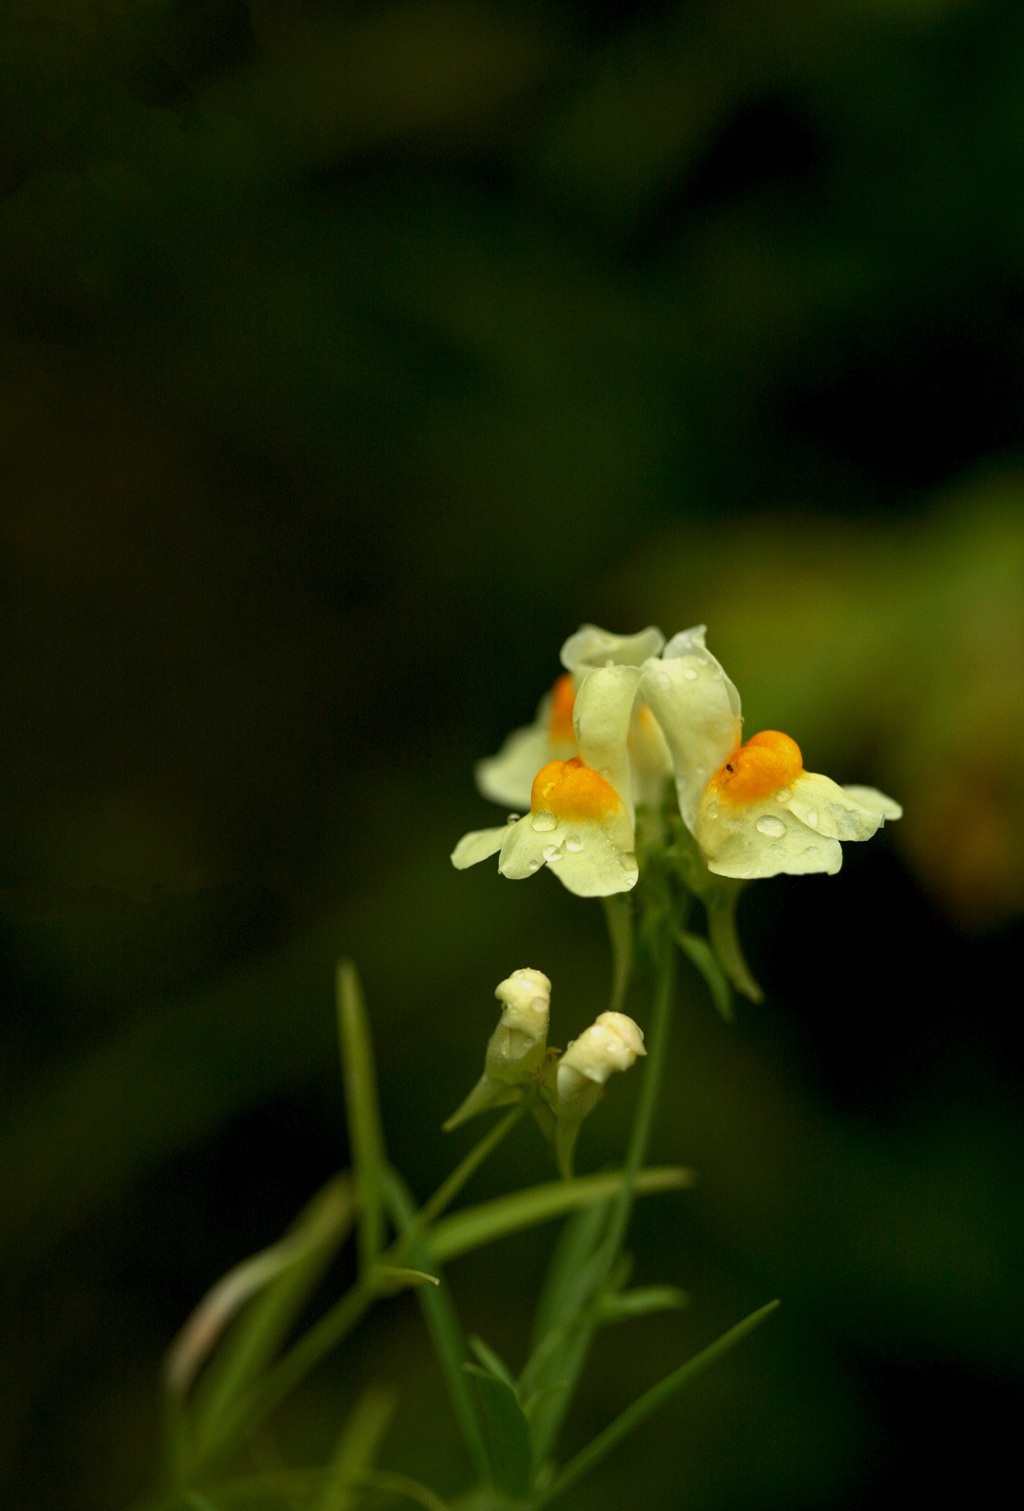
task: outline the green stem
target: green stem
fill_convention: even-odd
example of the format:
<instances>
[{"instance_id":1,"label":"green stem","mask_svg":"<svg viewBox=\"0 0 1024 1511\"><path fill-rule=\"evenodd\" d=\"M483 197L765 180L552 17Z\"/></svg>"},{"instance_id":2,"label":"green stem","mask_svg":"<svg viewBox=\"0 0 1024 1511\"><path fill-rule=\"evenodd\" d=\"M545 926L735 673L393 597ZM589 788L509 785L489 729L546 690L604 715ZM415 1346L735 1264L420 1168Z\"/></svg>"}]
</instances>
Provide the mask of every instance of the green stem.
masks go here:
<instances>
[{"instance_id":1,"label":"green stem","mask_svg":"<svg viewBox=\"0 0 1024 1511\"><path fill-rule=\"evenodd\" d=\"M635 1198L638 1174L645 1160L652 1133L665 1067L675 988L675 950L667 926L655 941L656 981L651 1021L646 1039L647 1056L624 1171L624 1181L610 1208L607 1227L586 1265L589 1274L579 1289L576 1315L569 1320L558 1354L560 1392L539 1405L533 1420L535 1454L540 1462L551 1452L588 1356L591 1341L598 1325L597 1302L619 1263Z\"/></svg>"},{"instance_id":2,"label":"green stem","mask_svg":"<svg viewBox=\"0 0 1024 1511\"><path fill-rule=\"evenodd\" d=\"M633 966L633 923L632 902L627 893L614 896L601 898L612 951L612 988L610 1004L610 1011L621 1012L626 998Z\"/></svg>"},{"instance_id":3,"label":"green stem","mask_svg":"<svg viewBox=\"0 0 1024 1511\"><path fill-rule=\"evenodd\" d=\"M626 1181L612 1208L608 1228L602 1246L606 1256L606 1274L611 1270L618 1258L625 1240L635 1195L636 1176L646 1159L664 1076L674 1000L676 955L668 932L657 943L657 974L651 1021L645 1041L647 1055L624 1172Z\"/></svg>"}]
</instances>

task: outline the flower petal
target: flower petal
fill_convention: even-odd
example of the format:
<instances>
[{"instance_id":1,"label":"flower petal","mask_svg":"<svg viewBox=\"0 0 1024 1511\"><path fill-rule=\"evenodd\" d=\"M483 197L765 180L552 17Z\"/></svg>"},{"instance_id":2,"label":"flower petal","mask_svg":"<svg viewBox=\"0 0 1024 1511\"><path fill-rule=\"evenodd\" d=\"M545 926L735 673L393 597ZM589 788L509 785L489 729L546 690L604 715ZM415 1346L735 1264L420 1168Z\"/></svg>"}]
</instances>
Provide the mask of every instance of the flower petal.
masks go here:
<instances>
[{"instance_id":1,"label":"flower petal","mask_svg":"<svg viewBox=\"0 0 1024 1511\"><path fill-rule=\"evenodd\" d=\"M687 827L694 833L698 809L707 782L740 744L741 719L739 694L719 663L704 645L705 626L698 626L675 636L666 647L662 660L650 659L642 669L641 690L663 731L672 756L680 810Z\"/></svg>"},{"instance_id":2,"label":"flower petal","mask_svg":"<svg viewBox=\"0 0 1024 1511\"><path fill-rule=\"evenodd\" d=\"M868 789L844 789L826 776L816 773L802 772L792 785L790 798L785 806L810 829L826 837L846 841L859 841L869 839L884 823L885 813L881 807L863 803L854 794Z\"/></svg>"},{"instance_id":3,"label":"flower petal","mask_svg":"<svg viewBox=\"0 0 1024 1511\"><path fill-rule=\"evenodd\" d=\"M712 792L701 804L697 819L696 835L711 873L742 879L764 878L779 874L836 873L842 865L842 853L838 841L807 826L775 796L748 803L736 804L723 800Z\"/></svg>"},{"instance_id":4,"label":"flower petal","mask_svg":"<svg viewBox=\"0 0 1024 1511\"><path fill-rule=\"evenodd\" d=\"M507 827L499 861L499 872L510 879L524 879L548 864L568 889L579 896L605 896L629 890L635 885L638 874L636 858L632 853L632 828L624 809L605 821L557 819L553 828L534 829L533 815L527 815L517 823Z\"/></svg>"},{"instance_id":5,"label":"flower petal","mask_svg":"<svg viewBox=\"0 0 1024 1511\"><path fill-rule=\"evenodd\" d=\"M548 729L549 696L541 705L535 723L515 729L506 739L497 754L476 763L474 770L477 786L482 795L492 801L522 810L529 807L532 781L537 772L558 753L553 748Z\"/></svg>"},{"instance_id":6,"label":"flower petal","mask_svg":"<svg viewBox=\"0 0 1024 1511\"><path fill-rule=\"evenodd\" d=\"M450 857L452 864L458 869L465 869L493 855L501 848L509 829L508 824L501 827L469 832L461 838Z\"/></svg>"},{"instance_id":7,"label":"flower petal","mask_svg":"<svg viewBox=\"0 0 1024 1511\"><path fill-rule=\"evenodd\" d=\"M634 708L629 740L634 800L636 804L643 804L653 808L660 804L666 784L673 772L672 758L662 730L646 701L639 699Z\"/></svg>"},{"instance_id":8,"label":"flower petal","mask_svg":"<svg viewBox=\"0 0 1024 1511\"><path fill-rule=\"evenodd\" d=\"M589 670L612 664L639 667L647 658L658 655L664 643L664 637L660 630L652 626L633 635L621 636L586 623L564 642L561 652L562 664L577 677Z\"/></svg>"},{"instance_id":9,"label":"flower petal","mask_svg":"<svg viewBox=\"0 0 1024 1511\"><path fill-rule=\"evenodd\" d=\"M589 671L577 691L574 710L574 723L580 755L584 762L608 781L622 800L632 819L633 801L630 757L628 744L634 704L641 674L638 667L617 665Z\"/></svg>"},{"instance_id":10,"label":"flower petal","mask_svg":"<svg viewBox=\"0 0 1024 1511\"><path fill-rule=\"evenodd\" d=\"M863 807L880 812L884 819L897 820L903 816L902 806L893 799L874 788L856 785L847 785L843 789L848 796Z\"/></svg>"}]
</instances>

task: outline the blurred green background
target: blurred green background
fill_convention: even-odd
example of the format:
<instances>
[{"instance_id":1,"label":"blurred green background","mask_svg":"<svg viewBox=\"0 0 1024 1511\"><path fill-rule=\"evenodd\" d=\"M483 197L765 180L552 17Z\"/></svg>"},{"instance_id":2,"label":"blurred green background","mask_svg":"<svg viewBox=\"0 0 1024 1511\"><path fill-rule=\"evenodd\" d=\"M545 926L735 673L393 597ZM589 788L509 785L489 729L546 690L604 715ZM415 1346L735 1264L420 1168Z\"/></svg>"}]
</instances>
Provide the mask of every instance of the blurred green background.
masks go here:
<instances>
[{"instance_id":1,"label":"blurred green background","mask_svg":"<svg viewBox=\"0 0 1024 1511\"><path fill-rule=\"evenodd\" d=\"M562 1043L603 1007L607 966L600 913L545 876L524 887L448 867L453 841L493 817L470 775L555 678L559 643L584 618L624 631L654 621L668 633L699 622L744 695L748 731L779 726L798 738L809 767L897 795L907 818L848 855L841 876L756 883L740 909L749 957L768 994L728 1031L688 975L655 1154L700 1169L695 1191L644 1205L635 1227L640 1277L685 1285L691 1310L605 1337L567 1435L578 1446L647 1384L761 1302L781 1294L784 1311L564 1504L568 1507L854 1508L961 1486L977 1497L1009 1453L995 1419L1021 1381L1021 1054L1015 1029L1024 888L1024 10L1012 0L701 0L633 6L457 0L5 0L0 11L0 968L2 995L0 1502L14 1511L115 1511L146 1492L156 1467L160 1354L200 1293L238 1257L270 1241L346 1153L333 1035L333 960L355 955L374 1014L391 1151L423 1197L470 1138L438 1130L478 1072L499 978L528 963L554 978L553 1038ZM382 1462L457 1489L463 1461L413 1301L391 1302L281 1418L280 1451L290 1463L317 1462L361 1386L398 1371L404 1400ZM463 1318L516 1364L551 1234L541 1231L452 1266ZM626 1087L587 1125L579 1165L594 1169L620 1152L633 1089ZM529 1129L473 1185L477 1196L548 1174Z\"/></svg>"}]
</instances>

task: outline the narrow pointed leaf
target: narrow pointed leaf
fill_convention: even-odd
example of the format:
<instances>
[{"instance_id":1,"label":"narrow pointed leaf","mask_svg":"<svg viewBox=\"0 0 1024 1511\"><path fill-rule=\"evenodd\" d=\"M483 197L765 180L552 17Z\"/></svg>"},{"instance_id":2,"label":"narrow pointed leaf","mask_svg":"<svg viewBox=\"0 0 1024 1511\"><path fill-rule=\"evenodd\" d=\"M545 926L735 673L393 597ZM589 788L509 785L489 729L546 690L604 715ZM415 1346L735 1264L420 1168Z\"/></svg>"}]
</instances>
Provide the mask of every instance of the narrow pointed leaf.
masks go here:
<instances>
[{"instance_id":1,"label":"narrow pointed leaf","mask_svg":"<svg viewBox=\"0 0 1024 1511\"><path fill-rule=\"evenodd\" d=\"M764 994L748 968L739 940L736 924L736 914L742 883L719 885L705 898L710 945L725 973L737 990L754 1002L762 1002Z\"/></svg>"},{"instance_id":2,"label":"narrow pointed leaf","mask_svg":"<svg viewBox=\"0 0 1024 1511\"><path fill-rule=\"evenodd\" d=\"M302 1267L304 1280L313 1266L303 1266L303 1261L320 1258L318 1251L334 1249L348 1229L352 1217L347 1181L338 1176L323 1189L281 1240L236 1265L210 1288L174 1341L165 1359L165 1378L169 1389L177 1395L185 1395L210 1354L214 1351L232 1322L254 1297L264 1292L264 1313L269 1310L277 1319L285 1285L276 1287L271 1307L266 1304L274 1282L286 1278L289 1290L294 1290L299 1277L291 1273ZM239 1331L234 1342L237 1350L243 1333L247 1341L246 1352L255 1363L258 1335L264 1350L269 1342L254 1311L247 1328Z\"/></svg>"},{"instance_id":3,"label":"narrow pointed leaf","mask_svg":"<svg viewBox=\"0 0 1024 1511\"><path fill-rule=\"evenodd\" d=\"M632 1319L668 1310L678 1310L690 1304L687 1293L674 1286L650 1286L608 1295L601 1299L598 1310L599 1319L603 1323L613 1323Z\"/></svg>"},{"instance_id":4,"label":"narrow pointed leaf","mask_svg":"<svg viewBox=\"0 0 1024 1511\"><path fill-rule=\"evenodd\" d=\"M489 1480L493 1478L493 1469L481 1425L476 1395L466 1375L467 1349L459 1320L447 1287L442 1281L438 1286L419 1286L417 1295L465 1444L479 1474ZM437 1259L427 1235L416 1235L413 1226L417 1212L411 1196L397 1172L388 1169L385 1181L387 1199L400 1234L409 1233L410 1258L425 1269L436 1264Z\"/></svg>"},{"instance_id":5,"label":"narrow pointed leaf","mask_svg":"<svg viewBox=\"0 0 1024 1511\"><path fill-rule=\"evenodd\" d=\"M429 1251L435 1263L441 1264L504 1236L555 1218L592 1203L605 1201L621 1191L625 1178L621 1172L608 1172L563 1180L532 1187L458 1212L438 1221L429 1231ZM636 1194L645 1195L682 1189L692 1184L693 1172L681 1167L656 1167L638 1172L633 1188Z\"/></svg>"},{"instance_id":6,"label":"narrow pointed leaf","mask_svg":"<svg viewBox=\"0 0 1024 1511\"><path fill-rule=\"evenodd\" d=\"M384 1265L376 1265L372 1273L377 1288L381 1294L390 1295L406 1287L413 1287L427 1283L435 1285L441 1284L438 1277L420 1270L404 1267Z\"/></svg>"},{"instance_id":7,"label":"narrow pointed leaf","mask_svg":"<svg viewBox=\"0 0 1024 1511\"><path fill-rule=\"evenodd\" d=\"M470 1364L465 1367L473 1381L479 1400L493 1484L502 1493L521 1500L529 1493L532 1474L532 1455L529 1426L511 1384L487 1370Z\"/></svg>"},{"instance_id":8,"label":"narrow pointed leaf","mask_svg":"<svg viewBox=\"0 0 1024 1511\"><path fill-rule=\"evenodd\" d=\"M386 1163L371 1034L361 987L354 965L349 961L341 961L337 969L337 1008L348 1126L359 1213L358 1243L361 1271L366 1272L382 1249L385 1235L383 1197L383 1174Z\"/></svg>"},{"instance_id":9,"label":"narrow pointed leaf","mask_svg":"<svg viewBox=\"0 0 1024 1511\"><path fill-rule=\"evenodd\" d=\"M468 1338L469 1346L483 1367L498 1379L502 1380L515 1392L516 1386L514 1378L502 1359L483 1339L475 1335Z\"/></svg>"},{"instance_id":10,"label":"narrow pointed leaf","mask_svg":"<svg viewBox=\"0 0 1024 1511\"><path fill-rule=\"evenodd\" d=\"M334 1176L306 1206L275 1250L289 1246L290 1263L282 1266L259 1293L253 1296L216 1348L193 1393L191 1408L197 1454L205 1454L217 1443L229 1420L237 1419L239 1404L276 1358L296 1320L320 1282L331 1261L352 1228L354 1217L354 1197L347 1175Z\"/></svg>"},{"instance_id":11,"label":"narrow pointed leaf","mask_svg":"<svg viewBox=\"0 0 1024 1511\"><path fill-rule=\"evenodd\" d=\"M394 1415L398 1402L397 1393L371 1385L361 1394L349 1416L327 1468L323 1491L316 1511L351 1511L359 1498L358 1491L353 1489L353 1482L372 1468L377 1453Z\"/></svg>"},{"instance_id":12,"label":"narrow pointed leaf","mask_svg":"<svg viewBox=\"0 0 1024 1511\"><path fill-rule=\"evenodd\" d=\"M531 1370L533 1355L557 1324L576 1311L589 1294L589 1288L580 1283L586 1279L588 1261L597 1249L608 1214L608 1203L595 1203L576 1211L567 1221L554 1250L535 1315L531 1340L531 1360L524 1371L524 1377Z\"/></svg>"},{"instance_id":13,"label":"narrow pointed leaf","mask_svg":"<svg viewBox=\"0 0 1024 1511\"><path fill-rule=\"evenodd\" d=\"M534 1511L554 1500L574 1485L587 1474L648 1417L682 1388L693 1381L746 1337L780 1305L777 1299L754 1312L686 1363L666 1377L634 1402L585 1448L566 1464L550 1486L534 1503Z\"/></svg>"},{"instance_id":14,"label":"narrow pointed leaf","mask_svg":"<svg viewBox=\"0 0 1024 1511\"><path fill-rule=\"evenodd\" d=\"M715 1006L724 1020L728 1023L735 1021L732 1001L732 992L729 981L718 958L707 941L687 930L678 930L675 936L680 948L702 976L708 988Z\"/></svg>"}]
</instances>

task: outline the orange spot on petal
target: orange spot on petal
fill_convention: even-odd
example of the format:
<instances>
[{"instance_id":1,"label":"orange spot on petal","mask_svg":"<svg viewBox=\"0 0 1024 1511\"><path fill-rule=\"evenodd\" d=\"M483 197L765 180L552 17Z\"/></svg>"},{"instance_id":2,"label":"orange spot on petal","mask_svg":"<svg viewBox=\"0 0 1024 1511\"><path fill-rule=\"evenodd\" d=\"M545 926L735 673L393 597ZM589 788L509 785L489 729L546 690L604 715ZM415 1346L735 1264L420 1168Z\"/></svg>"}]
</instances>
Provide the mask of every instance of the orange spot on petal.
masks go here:
<instances>
[{"instance_id":1,"label":"orange spot on petal","mask_svg":"<svg viewBox=\"0 0 1024 1511\"><path fill-rule=\"evenodd\" d=\"M572 675L566 672L557 679L552 689L550 706L548 716L548 730L549 738L553 746L567 746L575 748L575 734L573 722L575 691Z\"/></svg>"},{"instance_id":2,"label":"orange spot on petal","mask_svg":"<svg viewBox=\"0 0 1024 1511\"><path fill-rule=\"evenodd\" d=\"M534 779L531 795L531 808L533 812L546 811L568 821L586 819L604 819L621 807L621 800L612 785L577 756L568 761L553 761L544 766Z\"/></svg>"},{"instance_id":3,"label":"orange spot on petal","mask_svg":"<svg viewBox=\"0 0 1024 1511\"><path fill-rule=\"evenodd\" d=\"M735 752L713 777L711 784L720 796L734 803L747 803L767 797L792 783L804 769L799 745L787 735L778 731L764 731L755 735Z\"/></svg>"}]
</instances>

